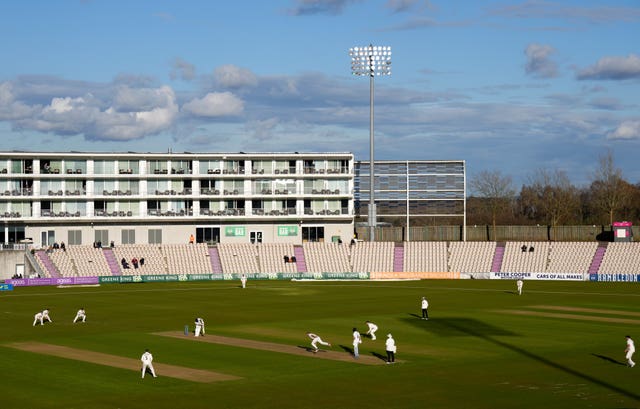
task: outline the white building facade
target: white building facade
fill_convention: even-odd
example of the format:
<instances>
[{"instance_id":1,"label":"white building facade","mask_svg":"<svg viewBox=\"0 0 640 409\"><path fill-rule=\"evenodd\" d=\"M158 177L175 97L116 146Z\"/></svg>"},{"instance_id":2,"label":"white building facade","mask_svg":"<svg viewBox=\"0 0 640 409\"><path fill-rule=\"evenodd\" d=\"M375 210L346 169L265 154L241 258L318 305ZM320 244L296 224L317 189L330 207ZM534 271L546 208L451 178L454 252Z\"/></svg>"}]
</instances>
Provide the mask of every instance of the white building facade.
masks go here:
<instances>
[{"instance_id":1,"label":"white building facade","mask_svg":"<svg viewBox=\"0 0 640 409\"><path fill-rule=\"evenodd\" d=\"M187 243L192 234L197 242L276 243L299 243L306 241L349 241L354 231L354 157L351 153L135 153L17 152L0 152L0 243L16 243L31 239L35 244L44 246L64 242L68 245L100 243L107 245L112 241L116 244L165 244Z\"/></svg>"}]
</instances>

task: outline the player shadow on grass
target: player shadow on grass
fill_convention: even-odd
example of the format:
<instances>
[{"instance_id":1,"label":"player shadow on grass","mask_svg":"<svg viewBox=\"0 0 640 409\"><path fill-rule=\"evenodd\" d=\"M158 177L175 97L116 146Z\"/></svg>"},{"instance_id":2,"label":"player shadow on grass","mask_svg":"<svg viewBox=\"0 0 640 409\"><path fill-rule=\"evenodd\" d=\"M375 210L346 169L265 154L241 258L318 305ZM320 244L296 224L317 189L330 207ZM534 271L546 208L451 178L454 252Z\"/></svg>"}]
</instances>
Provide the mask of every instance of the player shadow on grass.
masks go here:
<instances>
[{"instance_id":1,"label":"player shadow on grass","mask_svg":"<svg viewBox=\"0 0 640 409\"><path fill-rule=\"evenodd\" d=\"M621 388L615 385L576 370L520 347L496 338L498 334L486 331L486 329L478 328L474 325L483 321L451 317L438 320L439 325L443 328L447 328L451 331L466 334L464 335L475 337L486 342L492 343L500 347L519 354L524 357L560 371L587 381L620 394L628 398L636 400L640 400L640 395ZM602 358L607 360L607 357Z\"/></svg>"},{"instance_id":2,"label":"player shadow on grass","mask_svg":"<svg viewBox=\"0 0 640 409\"><path fill-rule=\"evenodd\" d=\"M320 349L316 350L312 347L299 345L296 347L303 349L308 352L312 353L319 352L327 352L326 350Z\"/></svg>"},{"instance_id":3,"label":"player shadow on grass","mask_svg":"<svg viewBox=\"0 0 640 409\"><path fill-rule=\"evenodd\" d=\"M387 361L387 356L376 352L372 352L371 354L375 357L385 362Z\"/></svg>"},{"instance_id":4,"label":"player shadow on grass","mask_svg":"<svg viewBox=\"0 0 640 409\"><path fill-rule=\"evenodd\" d=\"M626 366L626 364L625 363L614 359L610 357L593 353L591 355L606 361L619 365Z\"/></svg>"},{"instance_id":5,"label":"player shadow on grass","mask_svg":"<svg viewBox=\"0 0 640 409\"><path fill-rule=\"evenodd\" d=\"M339 345L339 347L343 349L344 351L349 353L349 354L353 355L354 351L353 348L351 348L347 346L343 345Z\"/></svg>"}]
</instances>

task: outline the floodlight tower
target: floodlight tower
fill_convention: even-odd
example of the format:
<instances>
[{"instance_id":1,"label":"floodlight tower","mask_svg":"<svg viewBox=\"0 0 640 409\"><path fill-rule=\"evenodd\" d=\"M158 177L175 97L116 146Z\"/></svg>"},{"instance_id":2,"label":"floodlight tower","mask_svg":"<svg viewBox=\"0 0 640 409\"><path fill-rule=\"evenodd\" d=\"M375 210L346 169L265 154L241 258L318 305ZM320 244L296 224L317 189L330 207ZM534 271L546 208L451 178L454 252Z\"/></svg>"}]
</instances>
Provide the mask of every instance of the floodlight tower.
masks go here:
<instances>
[{"instance_id":1,"label":"floodlight tower","mask_svg":"<svg viewBox=\"0 0 640 409\"><path fill-rule=\"evenodd\" d=\"M374 134L374 76L391 75L391 47L387 46L375 46L371 45L363 47L354 47L349 49L349 54L351 57L351 67L353 75L362 76L369 76L370 80L370 185L370 199L368 217L370 236L370 242L375 241L375 227L377 223L375 196Z\"/></svg>"}]
</instances>

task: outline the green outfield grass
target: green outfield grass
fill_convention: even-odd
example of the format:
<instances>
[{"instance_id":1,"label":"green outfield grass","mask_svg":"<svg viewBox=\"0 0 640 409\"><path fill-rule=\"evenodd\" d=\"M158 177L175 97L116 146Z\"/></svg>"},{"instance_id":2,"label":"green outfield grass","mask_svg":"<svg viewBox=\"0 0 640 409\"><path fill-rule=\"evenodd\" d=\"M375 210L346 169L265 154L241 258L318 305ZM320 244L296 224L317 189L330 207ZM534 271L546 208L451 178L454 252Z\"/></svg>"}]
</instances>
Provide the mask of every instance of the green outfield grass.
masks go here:
<instances>
[{"instance_id":1,"label":"green outfield grass","mask_svg":"<svg viewBox=\"0 0 640 409\"><path fill-rule=\"evenodd\" d=\"M631 334L640 344L640 288L637 284L576 282L525 282L523 296L516 296L513 281L458 280L452 281L363 282L318 282L250 281L247 289L241 289L238 282L109 285L87 288L20 288L0 294L0 383L2 408L354 408L640 408L640 366L632 369L624 366L625 335ZM392 332L398 346L397 359L404 361L393 365L367 365L273 352L153 335L161 331L181 331L199 315L206 320L207 333L307 347L306 331L313 331L332 344L331 351L342 352L350 346L353 326L366 333L366 319L379 324L378 340L363 339L361 355L384 355L386 333ZM7 345L29 340L138 359L146 347L154 354L155 362L230 374L243 379L211 383L200 383L165 377L140 379L139 366L133 371L17 350ZM54 323L32 328L34 313L48 306ZM421 296L430 299L430 321L419 320ZM87 309L87 324L72 324L77 308Z\"/></svg>"}]
</instances>

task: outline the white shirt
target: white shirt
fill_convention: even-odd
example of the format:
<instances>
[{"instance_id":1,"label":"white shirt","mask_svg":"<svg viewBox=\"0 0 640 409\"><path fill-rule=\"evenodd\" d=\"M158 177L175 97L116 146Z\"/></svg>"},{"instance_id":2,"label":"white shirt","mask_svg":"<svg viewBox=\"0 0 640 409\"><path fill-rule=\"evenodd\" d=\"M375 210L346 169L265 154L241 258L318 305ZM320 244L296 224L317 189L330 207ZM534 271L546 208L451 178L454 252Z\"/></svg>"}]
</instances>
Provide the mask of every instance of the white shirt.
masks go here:
<instances>
[{"instance_id":1,"label":"white shirt","mask_svg":"<svg viewBox=\"0 0 640 409\"><path fill-rule=\"evenodd\" d=\"M204 326L204 320L201 318L197 318L195 322L196 325L199 326Z\"/></svg>"},{"instance_id":2,"label":"white shirt","mask_svg":"<svg viewBox=\"0 0 640 409\"><path fill-rule=\"evenodd\" d=\"M388 337L386 341L386 349L387 351L396 352L395 340L392 337Z\"/></svg>"},{"instance_id":3,"label":"white shirt","mask_svg":"<svg viewBox=\"0 0 640 409\"><path fill-rule=\"evenodd\" d=\"M634 342L631 338L627 338L627 350L630 352L635 352L635 347Z\"/></svg>"},{"instance_id":4,"label":"white shirt","mask_svg":"<svg viewBox=\"0 0 640 409\"><path fill-rule=\"evenodd\" d=\"M428 301L425 299L423 299L421 303L422 307L422 309L427 309L429 305Z\"/></svg>"},{"instance_id":5,"label":"white shirt","mask_svg":"<svg viewBox=\"0 0 640 409\"><path fill-rule=\"evenodd\" d=\"M317 338L319 338L319 336L313 333L309 333L307 334L310 339L313 340Z\"/></svg>"},{"instance_id":6,"label":"white shirt","mask_svg":"<svg viewBox=\"0 0 640 409\"><path fill-rule=\"evenodd\" d=\"M362 342L361 339L360 333L357 330L353 332L353 343L354 345L358 344Z\"/></svg>"},{"instance_id":7,"label":"white shirt","mask_svg":"<svg viewBox=\"0 0 640 409\"><path fill-rule=\"evenodd\" d=\"M379 328L378 327L376 324L369 322L367 324L369 328L370 331L375 331Z\"/></svg>"},{"instance_id":8,"label":"white shirt","mask_svg":"<svg viewBox=\"0 0 640 409\"><path fill-rule=\"evenodd\" d=\"M142 362L148 364L152 362L153 361L153 357L151 353L150 352L146 352L142 355L141 360Z\"/></svg>"},{"instance_id":9,"label":"white shirt","mask_svg":"<svg viewBox=\"0 0 640 409\"><path fill-rule=\"evenodd\" d=\"M81 310L78 310L77 314L78 316L82 316L85 315L85 310L83 309L79 309Z\"/></svg>"},{"instance_id":10,"label":"white shirt","mask_svg":"<svg viewBox=\"0 0 640 409\"><path fill-rule=\"evenodd\" d=\"M49 310L43 310L42 315L44 316L48 316L49 314Z\"/></svg>"},{"instance_id":11,"label":"white shirt","mask_svg":"<svg viewBox=\"0 0 640 409\"><path fill-rule=\"evenodd\" d=\"M44 315L40 312L39 312L35 314L34 318L37 319L41 319L43 316Z\"/></svg>"},{"instance_id":12,"label":"white shirt","mask_svg":"<svg viewBox=\"0 0 640 409\"><path fill-rule=\"evenodd\" d=\"M518 280L517 282L517 286L520 287L524 286L523 285L523 281L522 280Z\"/></svg>"}]
</instances>

